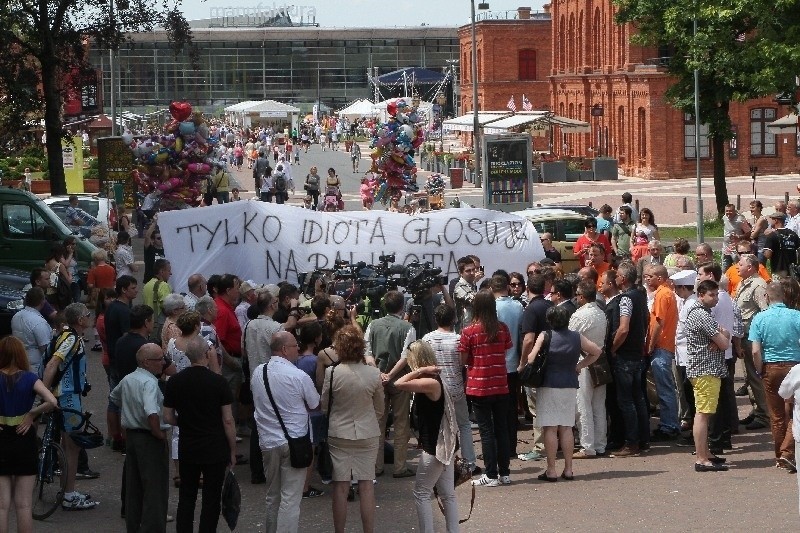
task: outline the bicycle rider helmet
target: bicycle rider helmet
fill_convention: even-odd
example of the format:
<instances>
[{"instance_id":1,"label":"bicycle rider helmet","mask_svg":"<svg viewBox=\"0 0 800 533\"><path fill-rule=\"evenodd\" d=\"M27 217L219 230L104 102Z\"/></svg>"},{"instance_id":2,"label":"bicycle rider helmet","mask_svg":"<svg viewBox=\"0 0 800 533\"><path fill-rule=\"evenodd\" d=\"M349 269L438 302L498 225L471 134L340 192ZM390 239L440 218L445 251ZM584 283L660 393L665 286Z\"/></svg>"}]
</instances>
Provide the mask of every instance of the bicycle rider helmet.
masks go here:
<instances>
[{"instance_id":1,"label":"bicycle rider helmet","mask_svg":"<svg viewBox=\"0 0 800 533\"><path fill-rule=\"evenodd\" d=\"M104 445L104 437L100 430L93 424L87 420L82 425L83 429L80 431L75 431L69 432L69 435L72 439L80 448L87 449L91 449L100 447Z\"/></svg>"}]
</instances>

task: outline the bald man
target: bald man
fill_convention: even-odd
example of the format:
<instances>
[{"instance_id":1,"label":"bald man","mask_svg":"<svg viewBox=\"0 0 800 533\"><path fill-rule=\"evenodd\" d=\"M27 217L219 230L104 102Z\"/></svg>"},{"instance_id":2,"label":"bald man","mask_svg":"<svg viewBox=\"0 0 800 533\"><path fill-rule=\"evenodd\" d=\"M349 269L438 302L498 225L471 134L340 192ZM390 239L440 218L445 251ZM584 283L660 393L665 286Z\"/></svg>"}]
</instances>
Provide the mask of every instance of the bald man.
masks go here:
<instances>
[{"instance_id":1,"label":"bald man","mask_svg":"<svg viewBox=\"0 0 800 533\"><path fill-rule=\"evenodd\" d=\"M667 269L662 265L651 265L645 268L644 281L649 291L655 292L651 311L645 351L651 357L651 365L659 399L660 424L651 437L651 441L669 441L677 438L680 431L680 423L678 417L678 405L676 387L673 371L675 360L675 342L678 319L678 311L676 299L669 287Z\"/></svg>"},{"instance_id":2,"label":"bald man","mask_svg":"<svg viewBox=\"0 0 800 533\"><path fill-rule=\"evenodd\" d=\"M162 347L153 343L147 343L136 352L137 369L123 378L110 394L112 401L121 408L121 425L126 429L125 488L125 518L127 531L166 531L169 468L168 449L165 430L167 426L160 421L163 405L163 395L159 389L157 376L162 372L164 360Z\"/></svg>"}]
</instances>

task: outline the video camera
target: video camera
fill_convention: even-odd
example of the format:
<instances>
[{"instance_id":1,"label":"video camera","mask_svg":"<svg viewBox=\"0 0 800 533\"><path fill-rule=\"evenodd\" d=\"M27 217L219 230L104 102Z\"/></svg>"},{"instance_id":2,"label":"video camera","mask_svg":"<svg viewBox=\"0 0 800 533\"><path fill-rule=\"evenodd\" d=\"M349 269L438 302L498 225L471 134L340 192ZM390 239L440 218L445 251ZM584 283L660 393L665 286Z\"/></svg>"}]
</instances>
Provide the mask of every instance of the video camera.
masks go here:
<instances>
[{"instance_id":1,"label":"video camera","mask_svg":"<svg viewBox=\"0 0 800 533\"><path fill-rule=\"evenodd\" d=\"M379 255L378 264L368 266L364 261L353 264L343 260L337 260L332 269L318 270L308 273L298 274L298 282L308 297L315 294L318 281L320 290L343 297L349 304L355 304L357 313L372 319L383 315L381 299L389 290L398 290L402 287L403 291L412 295L416 303L424 297L428 289L438 285L446 285L448 281L447 276L441 275L441 268L433 267L431 262L422 263L414 262L406 266L395 264L396 258L395 254Z\"/></svg>"}]
</instances>

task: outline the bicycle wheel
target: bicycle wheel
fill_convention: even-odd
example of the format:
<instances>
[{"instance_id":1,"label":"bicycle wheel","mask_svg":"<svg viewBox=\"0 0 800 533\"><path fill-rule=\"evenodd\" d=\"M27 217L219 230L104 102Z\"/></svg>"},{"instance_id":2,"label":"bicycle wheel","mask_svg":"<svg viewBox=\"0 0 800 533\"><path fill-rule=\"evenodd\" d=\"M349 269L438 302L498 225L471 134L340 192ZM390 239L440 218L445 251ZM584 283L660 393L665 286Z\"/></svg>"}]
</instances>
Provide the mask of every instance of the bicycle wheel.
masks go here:
<instances>
[{"instance_id":1,"label":"bicycle wheel","mask_svg":"<svg viewBox=\"0 0 800 533\"><path fill-rule=\"evenodd\" d=\"M34 488L32 504L32 514L34 519L43 520L53 514L60 506L65 491L66 481L67 458L61 446L51 442L45 448L41 448L39 452L38 469Z\"/></svg>"}]
</instances>

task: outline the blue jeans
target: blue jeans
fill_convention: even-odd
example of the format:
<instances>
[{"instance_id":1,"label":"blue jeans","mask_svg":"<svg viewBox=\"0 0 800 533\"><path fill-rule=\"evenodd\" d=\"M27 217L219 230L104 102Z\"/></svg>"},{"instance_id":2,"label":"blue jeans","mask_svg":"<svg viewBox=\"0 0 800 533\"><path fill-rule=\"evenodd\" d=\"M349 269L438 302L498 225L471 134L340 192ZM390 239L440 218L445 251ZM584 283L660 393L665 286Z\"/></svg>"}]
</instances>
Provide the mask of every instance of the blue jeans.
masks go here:
<instances>
[{"instance_id":1,"label":"blue jeans","mask_svg":"<svg viewBox=\"0 0 800 533\"><path fill-rule=\"evenodd\" d=\"M507 394L481 397L477 396L471 397L474 412L478 423L485 470L486 475L490 478L497 479L499 469L499 475L506 476L510 474L510 459L507 423L507 406L509 399Z\"/></svg>"},{"instance_id":2,"label":"blue jeans","mask_svg":"<svg viewBox=\"0 0 800 533\"><path fill-rule=\"evenodd\" d=\"M656 387L656 391L659 398L660 423L658 428L662 431L669 433L675 433L680 431L676 386L672 367L674 363L674 354L664 349L657 348L651 356L651 366Z\"/></svg>"},{"instance_id":3,"label":"blue jeans","mask_svg":"<svg viewBox=\"0 0 800 533\"><path fill-rule=\"evenodd\" d=\"M641 385L643 368L643 360L628 360L615 358L612 363L612 368L617 397L617 403L623 415L626 445L634 447L649 441L649 415L645 403Z\"/></svg>"}]
</instances>

